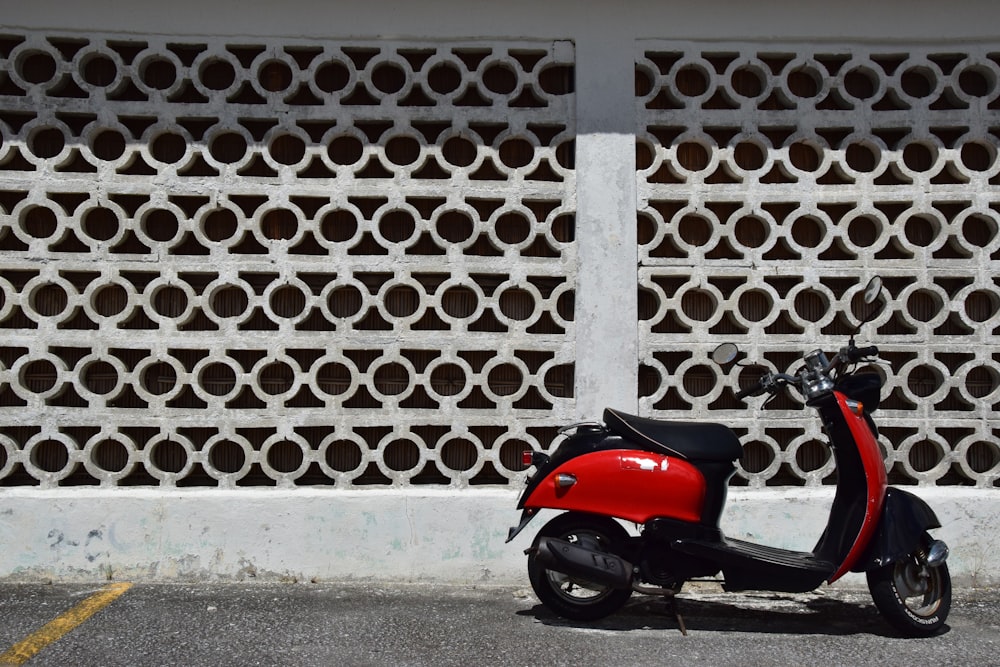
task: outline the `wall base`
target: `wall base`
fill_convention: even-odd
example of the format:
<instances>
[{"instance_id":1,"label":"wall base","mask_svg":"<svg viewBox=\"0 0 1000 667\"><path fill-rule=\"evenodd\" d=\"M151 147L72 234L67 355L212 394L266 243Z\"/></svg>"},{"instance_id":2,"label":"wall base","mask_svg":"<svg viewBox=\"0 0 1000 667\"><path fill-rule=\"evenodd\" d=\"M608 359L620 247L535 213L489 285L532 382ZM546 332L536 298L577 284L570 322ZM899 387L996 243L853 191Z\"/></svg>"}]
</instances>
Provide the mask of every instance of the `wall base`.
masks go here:
<instances>
[{"instance_id":1,"label":"wall base","mask_svg":"<svg viewBox=\"0 0 1000 667\"><path fill-rule=\"evenodd\" d=\"M128 580L135 581L292 581L369 580L526 585L523 550L547 518L541 515L512 544L504 544L508 527L517 522L516 493L510 489L352 491L296 489L292 490L87 490L78 488L49 490L9 489L0 491L0 534L5 539L0 554L0 582ZM945 488L915 489L935 509L944 526L935 533L952 547L949 565L957 586L987 586L1000 584L1000 564L990 556L1000 542L1000 490ZM832 489L732 489L722 525L727 535L790 549L809 550L820 536L832 498ZM860 577L848 577L845 584L864 584Z\"/></svg>"}]
</instances>

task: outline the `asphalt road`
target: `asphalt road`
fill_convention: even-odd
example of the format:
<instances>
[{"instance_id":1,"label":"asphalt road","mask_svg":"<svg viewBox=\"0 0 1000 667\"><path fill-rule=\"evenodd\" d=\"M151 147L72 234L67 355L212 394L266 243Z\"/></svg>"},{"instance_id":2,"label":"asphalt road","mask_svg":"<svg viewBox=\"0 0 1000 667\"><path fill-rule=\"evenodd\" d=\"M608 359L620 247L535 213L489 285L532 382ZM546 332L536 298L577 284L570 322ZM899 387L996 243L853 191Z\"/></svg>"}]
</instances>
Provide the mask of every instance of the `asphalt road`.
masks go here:
<instances>
[{"instance_id":1,"label":"asphalt road","mask_svg":"<svg viewBox=\"0 0 1000 667\"><path fill-rule=\"evenodd\" d=\"M564 621L547 612L527 589L436 587L422 585L318 584L123 585L75 628L55 640L52 629L103 592L101 586L61 585L0 585L0 653L17 665L183 665L187 667L233 665L445 665L796 665L935 665L1000 665L1000 590L957 590L949 625L942 635L920 640L898 638L876 612L866 593L831 590L809 595L727 594L708 586L685 594L679 604L689 635L683 636L664 603L639 595L615 616L591 625ZM37 652L31 659L11 657L11 649L33 638Z\"/></svg>"}]
</instances>

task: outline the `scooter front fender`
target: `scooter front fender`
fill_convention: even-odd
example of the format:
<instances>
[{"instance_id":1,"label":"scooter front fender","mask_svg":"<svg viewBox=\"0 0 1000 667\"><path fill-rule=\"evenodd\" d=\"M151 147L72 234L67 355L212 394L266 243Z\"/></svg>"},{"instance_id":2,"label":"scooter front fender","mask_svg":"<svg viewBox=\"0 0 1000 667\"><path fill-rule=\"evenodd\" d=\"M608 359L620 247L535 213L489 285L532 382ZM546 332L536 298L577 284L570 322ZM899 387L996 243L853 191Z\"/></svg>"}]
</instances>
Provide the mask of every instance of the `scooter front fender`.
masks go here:
<instances>
[{"instance_id":1,"label":"scooter front fender","mask_svg":"<svg viewBox=\"0 0 1000 667\"><path fill-rule=\"evenodd\" d=\"M878 527L865 554L851 570L858 572L878 568L897 561L916 550L924 533L928 530L940 527L940 522L931 508L919 497L897 488L890 487L887 491Z\"/></svg>"}]
</instances>

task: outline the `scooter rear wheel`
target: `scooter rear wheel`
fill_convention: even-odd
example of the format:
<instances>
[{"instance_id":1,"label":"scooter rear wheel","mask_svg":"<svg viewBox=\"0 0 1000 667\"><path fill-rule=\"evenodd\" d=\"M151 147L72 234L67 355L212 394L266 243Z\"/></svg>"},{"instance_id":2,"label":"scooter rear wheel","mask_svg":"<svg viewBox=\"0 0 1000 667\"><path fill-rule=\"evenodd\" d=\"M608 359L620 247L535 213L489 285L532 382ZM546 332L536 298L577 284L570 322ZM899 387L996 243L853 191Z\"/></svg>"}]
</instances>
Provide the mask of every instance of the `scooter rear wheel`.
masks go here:
<instances>
[{"instance_id":1,"label":"scooter rear wheel","mask_svg":"<svg viewBox=\"0 0 1000 667\"><path fill-rule=\"evenodd\" d=\"M952 589L950 575L946 562L931 568L918 551L896 562L868 572L867 579L874 603L886 620L905 636L914 637L924 637L936 634L943 628L950 610ZM925 543L930 542L927 536Z\"/></svg>"},{"instance_id":2,"label":"scooter rear wheel","mask_svg":"<svg viewBox=\"0 0 1000 667\"><path fill-rule=\"evenodd\" d=\"M529 579L533 589L542 603L557 615L573 620L592 621L608 616L622 607L632 594L631 589L616 589L606 585L588 581L545 568L533 556L529 556L528 563ZM541 537L561 539L590 549L619 554L629 535L622 526L610 518L570 512L557 516L542 527L535 539L535 545Z\"/></svg>"}]
</instances>

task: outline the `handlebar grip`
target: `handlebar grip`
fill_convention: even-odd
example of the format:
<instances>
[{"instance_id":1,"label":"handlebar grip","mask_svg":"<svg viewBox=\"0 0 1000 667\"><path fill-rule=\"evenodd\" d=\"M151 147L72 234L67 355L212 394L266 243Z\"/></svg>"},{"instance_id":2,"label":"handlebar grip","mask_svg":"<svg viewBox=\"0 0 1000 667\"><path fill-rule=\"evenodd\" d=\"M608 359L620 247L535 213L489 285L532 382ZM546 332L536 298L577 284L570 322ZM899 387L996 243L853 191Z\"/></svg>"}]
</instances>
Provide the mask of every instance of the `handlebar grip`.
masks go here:
<instances>
[{"instance_id":1,"label":"handlebar grip","mask_svg":"<svg viewBox=\"0 0 1000 667\"><path fill-rule=\"evenodd\" d=\"M856 362L864 358L878 356L879 352L877 345L863 348L855 348L850 350L849 355L849 361Z\"/></svg>"},{"instance_id":2,"label":"handlebar grip","mask_svg":"<svg viewBox=\"0 0 1000 667\"><path fill-rule=\"evenodd\" d=\"M735 396L736 399L741 401L749 397L759 394L763 389L763 378L760 379L756 385L738 392Z\"/></svg>"}]
</instances>

